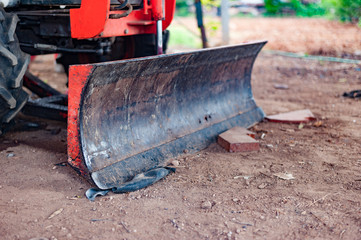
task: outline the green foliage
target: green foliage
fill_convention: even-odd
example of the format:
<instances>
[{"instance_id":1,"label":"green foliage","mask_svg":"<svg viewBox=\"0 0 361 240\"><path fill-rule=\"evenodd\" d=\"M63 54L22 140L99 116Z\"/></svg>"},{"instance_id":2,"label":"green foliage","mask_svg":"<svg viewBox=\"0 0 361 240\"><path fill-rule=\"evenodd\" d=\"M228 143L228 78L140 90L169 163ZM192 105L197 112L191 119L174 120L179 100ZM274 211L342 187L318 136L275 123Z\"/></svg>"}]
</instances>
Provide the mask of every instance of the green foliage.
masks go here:
<instances>
[{"instance_id":1,"label":"green foliage","mask_svg":"<svg viewBox=\"0 0 361 240\"><path fill-rule=\"evenodd\" d=\"M191 5L194 5L194 0L176 0L176 14L179 16L187 16L190 14L189 9ZM208 9L208 10L215 7L219 7L221 3L221 0L201 0L202 5L204 9ZM231 1L233 0L229 0Z\"/></svg>"},{"instance_id":2,"label":"green foliage","mask_svg":"<svg viewBox=\"0 0 361 240\"><path fill-rule=\"evenodd\" d=\"M322 16L326 13L326 9L320 4L313 3L303 4L301 1L297 0L284 1L278 0L265 0L265 3L266 15L274 16L275 15L293 15L305 17L318 16Z\"/></svg>"},{"instance_id":3,"label":"green foliage","mask_svg":"<svg viewBox=\"0 0 361 240\"><path fill-rule=\"evenodd\" d=\"M306 4L299 0L291 0L287 1L277 0L264 0L265 3L266 15L270 16L283 15L292 15L304 17L319 16L324 16L334 18L336 17L342 21L347 21L355 23L359 23L361 18L361 0L323 0L319 3L310 3Z\"/></svg>"},{"instance_id":4,"label":"green foliage","mask_svg":"<svg viewBox=\"0 0 361 240\"><path fill-rule=\"evenodd\" d=\"M185 27L183 26L172 25L168 28L170 32L169 46L170 46L174 48L179 47L196 48L200 48L201 46L201 41L199 37Z\"/></svg>"},{"instance_id":5,"label":"green foliage","mask_svg":"<svg viewBox=\"0 0 361 240\"><path fill-rule=\"evenodd\" d=\"M188 16L190 14L188 8L189 10L188 1L186 0L177 0L176 3L176 15L181 16Z\"/></svg>"},{"instance_id":6,"label":"green foliage","mask_svg":"<svg viewBox=\"0 0 361 240\"><path fill-rule=\"evenodd\" d=\"M208 7L219 7L221 4L221 0L201 0L203 6Z\"/></svg>"},{"instance_id":7,"label":"green foliage","mask_svg":"<svg viewBox=\"0 0 361 240\"><path fill-rule=\"evenodd\" d=\"M322 0L322 6L328 11L328 15L332 16L332 18L337 18L341 20L342 21L348 21L354 23L360 23L361 19L361 0Z\"/></svg>"},{"instance_id":8,"label":"green foliage","mask_svg":"<svg viewBox=\"0 0 361 240\"><path fill-rule=\"evenodd\" d=\"M348 21L354 23L358 23L361 17L361 0L338 0L336 4L336 14L340 19L342 21Z\"/></svg>"},{"instance_id":9,"label":"green foliage","mask_svg":"<svg viewBox=\"0 0 361 240\"><path fill-rule=\"evenodd\" d=\"M217 33L221 26L221 24L219 20L215 20L209 19L205 24L207 34L211 37L215 37Z\"/></svg>"},{"instance_id":10,"label":"green foliage","mask_svg":"<svg viewBox=\"0 0 361 240\"><path fill-rule=\"evenodd\" d=\"M361 25L361 0L322 0L318 3L304 3L300 0L264 0L265 4L266 13L264 14L267 16L287 16L291 15L295 16L304 17L320 16L329 18L334 19L336 18L342 21L346 21L354 23ZM176 3L177 12L176 12L178 16L186 16L190 15L189 10L190 5L194 5L194 0L177 0ZM205 9L210 8L219 7L222 0L201 0L203 5ZM235 0L229 0L231 2Z\"/></svg>"},{"instance_id":11,"label":"green foliage","mask_svg":"<svg viewBox=\"0 0 361 240\"><path fill-rule=\"evenodd\" d=\"M321 6L321 4L314 3L304 4L297 0L291 0L292 7L295 9L297 17L298 16L306 17L317 16L321 16L325 15L326 11L326 9Z\"/></svg>"},{"instance_id":12,"label":"green foliage","mask_svg":"<svg viewBox=\"0 0 361 240\"><path fill-rule=\"evenodd\" d=\"M186 0L176 0L176 8L181 8L188 7L188 1Z\"/></svg>"},{"instance_id":13,"label":"green foliage","mask_svg":"<svg viewBox=\"0 0 361 240\"><path fill-rule=\"evenodd\" d=\"M266 15L276 15L281 14L283 6L284 7L285 7L283 3L279 0L267 0L263 1L265 2Z\"/></svg>"}]
</instances>

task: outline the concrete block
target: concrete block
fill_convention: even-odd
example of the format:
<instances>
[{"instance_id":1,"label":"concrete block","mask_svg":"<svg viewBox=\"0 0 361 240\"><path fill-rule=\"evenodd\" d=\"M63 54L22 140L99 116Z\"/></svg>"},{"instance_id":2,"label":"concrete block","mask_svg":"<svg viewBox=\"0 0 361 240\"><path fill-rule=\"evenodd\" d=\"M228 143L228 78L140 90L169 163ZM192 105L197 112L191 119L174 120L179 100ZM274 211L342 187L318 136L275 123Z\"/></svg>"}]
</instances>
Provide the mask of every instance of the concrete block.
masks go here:
<instances>
[{"instance_id":1,"label":"concrete block","mask_svg":"<svg viewBox=\"0 0 361 240\"><path fill-rule=\"evenodd\" d=\"M238 152L255 151L259 150L259 142L254 139L255 135L253 132L249 131L246 129L239 127L235 127L219 135L217 140L218 144L228 151L231 152Z\"/></svg>"},{"instance_id":2,"label":"concrete block","mask_svg":"<svg viewBox=\"0 0 361 240\"><path fill-rule=\"evenodd\" d=\"M316 120L315 116L312 113L309 109L304 109L306 110L291 111L293 112L284 113L268 116L265 118L271 122L290 123L298 124L302 123L306 123L310 121Z\"/></svg>"}]
</instances>

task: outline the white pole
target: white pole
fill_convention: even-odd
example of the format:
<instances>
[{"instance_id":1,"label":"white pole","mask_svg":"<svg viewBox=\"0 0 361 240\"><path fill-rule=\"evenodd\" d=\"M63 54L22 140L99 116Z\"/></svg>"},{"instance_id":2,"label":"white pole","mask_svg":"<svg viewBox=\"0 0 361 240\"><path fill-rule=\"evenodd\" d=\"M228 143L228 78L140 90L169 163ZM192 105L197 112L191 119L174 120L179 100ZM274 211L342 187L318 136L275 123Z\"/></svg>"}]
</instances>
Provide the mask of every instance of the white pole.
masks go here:
<instances>
[{"instance_id":1,"label":"white pole","mask_svg":"<svg viewBox=\"0 0 361 240\"><path fill-rule=\"evenodd\" d=\"M221 3L221 13L222 31L222 41L224 45L228 45L229 43L229 1L227 0L222 0Z\"/></svg>"}]
</instances>

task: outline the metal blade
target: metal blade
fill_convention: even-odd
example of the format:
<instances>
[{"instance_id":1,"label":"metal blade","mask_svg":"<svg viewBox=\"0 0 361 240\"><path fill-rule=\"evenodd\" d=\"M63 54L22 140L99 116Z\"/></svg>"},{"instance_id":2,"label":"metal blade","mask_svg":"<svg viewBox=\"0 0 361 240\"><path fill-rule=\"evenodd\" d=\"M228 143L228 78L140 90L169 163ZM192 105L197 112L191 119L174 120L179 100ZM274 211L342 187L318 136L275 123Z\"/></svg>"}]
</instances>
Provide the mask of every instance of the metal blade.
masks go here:
<instances>
[{"instance_id":1,"label":"metal blade","mask_svg":"<svg viewBox=\"0 0 361 240\"><path fill-rule=\"evenodd\" d=\"M156 56L136 59L87 65L74 66L70 71L69 112L69 162L83 174L89 176L100 189L109 189L132 179L135 175L166 164L170 159L180 155L186 151L193 152L203 149L216 140L219 134L235 126L248 127L262 120L265 113L255 104L251 88L251 72L255 59L265 42L254 42L240 45L201 50L187 53Z\"/></svg>"}]
</instances>

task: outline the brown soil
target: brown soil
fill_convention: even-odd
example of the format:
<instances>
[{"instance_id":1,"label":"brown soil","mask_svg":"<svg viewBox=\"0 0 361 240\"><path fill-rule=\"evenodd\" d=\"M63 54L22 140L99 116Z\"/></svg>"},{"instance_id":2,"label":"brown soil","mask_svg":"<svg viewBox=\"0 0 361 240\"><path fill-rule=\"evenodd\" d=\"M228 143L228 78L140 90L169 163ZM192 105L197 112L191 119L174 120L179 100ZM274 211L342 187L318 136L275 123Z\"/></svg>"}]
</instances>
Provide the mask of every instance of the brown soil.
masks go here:
<instances>
[{"instance_id":1,"label":"brown soil","mask_svg":"<svg viewBox=\"0 0 361 240\"><path fill-rule=\"evenodd\" d=\"M13 131L0 138L0 233L1 239L29 239L37 237L52 239L361 239L361 109L359 100L347 99L341 96L343 92L361 88L360 65L324 62L283 57L264 52L256 61L253 77L253 90L257 102L267 114L272 114L308 108L315 114L319 122L306 124L302 128L297 125L263 122L253 128L262 146L258 152L240 153L228 153L215 143L200 153L179 158L180 165L175 173L147 188L127 194L110 194L91 202L84 197L84 192L91 186L64 163L67 159L66 148L66 124L46 120L32 119L46 126L38 131ZM50 84L61 85L55 80L65 76L49 71L54 67L50 57L43 57L30 67L34 73L49 80ZM318 36L312 41L345 37L332 33ZM294 180L284 180L277 178L274 173L292 173ZM293 30L289 32L285 26L283 37L288 49ZM274 83L288 84L289 90L274 89ZM311 28L317 29L325 21L312 20ZM305 28L303 19L297 21L293 19L295 27ZM304 41L291 44L302 48ZM277 25L282 25L282 20L278 19ZM348 32L348 25L342 31ZM266 32L261 38L267 38ZM270 30L265 26L264 32Z\"/></svg>"},{"instance_id":2,"label":"brown soil","mask_svg":"<svg viewBox=\"0 0 361 240\"><path fill-rule=\"evenodd\" d=\"M355 25L342 23L335 21L329 21L324 19L296 18L231 18L229 26L231 44L237 44L243 42L258 40L268 40L268 44L266 45L265 49L279 50L293 52L297 52L313 55L322 55L344 57L361 59L361 29ZM205 24L208 31L207 34L211 46L221 45L221 27L219 19L211 18L205 20ZM197 25L194 18L176 18L174 23L184 27L198 35L198 30L195 29Z\"/></svg>"},{"instance_id":3,"label":"brown soil","mask_svg":"<svg viewBox=\"0 0 361 240\"><path fill-rule=\"evenodd\" d=\"M251 20L246 20L239 22L235 19L230 24L231 38L231 42L236 43L238 39L245 39L247 42L255 39L268 39L268 43L266 49L280 50L294 52L300 52L313 55L326 55L344 57L354 56L356 54L361 55L361 29L354 25L348 24L344 24L334 21L328 21L324 19L281 19L274 18L264 19L263 18Z\"/></svg>"}]
</instances>

